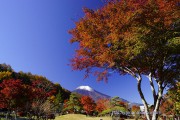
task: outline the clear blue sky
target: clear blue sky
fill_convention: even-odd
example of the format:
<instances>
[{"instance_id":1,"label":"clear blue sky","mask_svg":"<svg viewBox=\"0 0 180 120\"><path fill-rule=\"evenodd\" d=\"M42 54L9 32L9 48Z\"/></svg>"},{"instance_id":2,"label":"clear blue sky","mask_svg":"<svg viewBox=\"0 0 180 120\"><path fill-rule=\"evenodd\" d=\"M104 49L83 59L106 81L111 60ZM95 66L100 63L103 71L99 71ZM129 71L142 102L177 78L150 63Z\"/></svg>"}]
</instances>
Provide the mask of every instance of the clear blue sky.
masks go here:
<instances>
[{"instance_id":1,"label":"clear blue sky","mask_svg":"<svg viewBox=\"0 0 180 120\"><path fill-rule=\"evenodd\" d=\"M68 66L69 60L73 57L75 48L78 46L74 45L70 45L69 41L71 37L67 31L74 27L74 21L76 21L83 16L82 8L85 7L96 9L102 6L103 4L102 0L2 0L0 3L0 63L6 63L11 65L16 72L20 71L29 72L47 77L47 78L55 83L59 83L65 88L69 90L73 90L81 85L88 85L97 90L108 95L113 96L119 96L132 102L137 102L141 103L141 100L137 91L136 84L136 80L130 76L120 76L116 74L109 78L108 83L103 82L97 82L95 77L91 76L87 79L83 80L84 72L72 71L70 66ZM145 81L148 83L143 83L143 89L149 102L152 103L152 98L150 88L147 80Z\"/></svg>"}]
</instances>

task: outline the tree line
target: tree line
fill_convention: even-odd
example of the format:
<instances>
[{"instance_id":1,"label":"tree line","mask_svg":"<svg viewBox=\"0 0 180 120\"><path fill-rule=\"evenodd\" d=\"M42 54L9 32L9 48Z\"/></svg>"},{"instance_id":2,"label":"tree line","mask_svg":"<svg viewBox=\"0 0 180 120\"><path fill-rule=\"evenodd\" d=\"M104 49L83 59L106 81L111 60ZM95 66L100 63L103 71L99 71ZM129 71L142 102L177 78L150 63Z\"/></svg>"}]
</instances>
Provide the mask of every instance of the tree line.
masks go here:
<instances>
[{"instance_id":1,"label":"tree line","mask_svg":"<svg viewBox=\"0 0 180 120\"><path fill-rule=\"evenodd\" d=\"M109 99L99 99L96 101L94 101L91 97L87 96L84 96L77 93L72 92L69 99L64 101L64 105L63 107L62 114L85 114L91 116L109 116L113 117L113 112L115 111L119 112L119 117L124 118L144 119L146 118L145 113L146 112L139 108L141 107L139 105L131 104L124 102L118 97L113 97ZM171 117L169 118L172 118L179 117L180 113L180 83L178 82L176 87L171 87L168 91L163 97L161 103L160 110L158 111L159 117L162 119ZM149 104L148 107L149 110L151 115L153 114L154 106Z\"/></svg>"},{"instance_id":2,"label":"tree line","mask_svg":"<svg viewBox=\"0 0 180 120\"><path fill-rule=\"evenodd\" d=\"M34 75L29 72L30 73L25 73L21 71L20 72L16 72L12 69L10 65L2 64L0 64L0 109L1 111L5 111L10 115L14 110L18 115L22 116L37 117L35 118L39 119L47 114L60 110L60 103L63 103L64 100L68 99L70 95L70 91L66 90L67 89L62 88L60 84L52 82L45 77L37 75Z\"/></svg>"},{"instance_id":3,"label":"tree line","mask_svg":"<svg viewBox=\"0 0 180 120\"><path fill-rule=\"evenodd\" d=\"M136 105L130 106L127 102L123 102L119 97L113 97L109 99L100 99L95 101L90 97L81 95L77 93L71 92L63 88L60 84L54 83L50 81L45 77L37 75L34 75L30 73L25 73L21 71L20 72L16 72L12 69L10 65L4 64L0 64L0 110L1 112L5 111L10 115L14 110L17 115L22 116L26 116L26 117L39 119L46 115L50 113L67 114L71 113L80 114L84 114L92 116L112 116L113 118L112 112L117 111L121 112L121 117L132 117L137 119L141 117L142 118L144 117L140 110L140 107ZM171 87L168 91L163 97L159 113L162 115L180 115L180 84L179 81L175 87ZM150 112L153 112L154 106L149 106Z\"/></svg>"}]
</instances>

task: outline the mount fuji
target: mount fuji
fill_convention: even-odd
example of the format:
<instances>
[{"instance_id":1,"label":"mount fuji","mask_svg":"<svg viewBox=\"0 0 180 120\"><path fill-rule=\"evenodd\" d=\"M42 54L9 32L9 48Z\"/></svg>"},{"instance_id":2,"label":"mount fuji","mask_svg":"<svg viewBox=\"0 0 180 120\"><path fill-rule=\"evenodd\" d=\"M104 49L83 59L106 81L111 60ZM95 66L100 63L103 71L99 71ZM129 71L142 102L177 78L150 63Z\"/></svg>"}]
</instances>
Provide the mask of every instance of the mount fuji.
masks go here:
<instances>
[{"instance_id":1,"label":"mount fuji","mask_svg":"<svg viewBox=\"0 0 180 120\"><path fill-rule=\"evenodd\" d=\"M89 96L92 98L93 98L93 100L97 101L99 99L110 99L111 97L107 95L102 93L95 90L89 86L81 86L77 87L74 91L71 91L82 95Z\"/></svg>"},{"instance_id":2,"label":"mount fuji","mask_svg":"<svg viewBox=\"0 0 180 120\"><path fill-rule=\"evenodd\" d=\"M74 91L71 91L85 96L91 96L89 97L93 98L94 101L97 101L99 99L111 99L112 97L108 95L102 93L95 90L89 86L81 86L77 87ZM120 98L122 101L128 103L131 108L133 105L141 106L144 104L138 103L136 103L130 102L122 98Z\"/></svg>"}]
</instances>

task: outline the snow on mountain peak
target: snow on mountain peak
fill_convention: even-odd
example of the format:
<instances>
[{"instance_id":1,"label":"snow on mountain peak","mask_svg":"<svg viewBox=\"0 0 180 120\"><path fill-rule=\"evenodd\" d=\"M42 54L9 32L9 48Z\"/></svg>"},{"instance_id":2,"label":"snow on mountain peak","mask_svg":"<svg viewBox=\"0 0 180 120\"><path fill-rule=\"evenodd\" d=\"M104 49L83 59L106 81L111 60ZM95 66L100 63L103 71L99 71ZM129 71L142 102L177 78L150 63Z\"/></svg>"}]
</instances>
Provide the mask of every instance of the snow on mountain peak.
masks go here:
<instances>
[{"instance_id":1,"label":"snow on mountain peak","mask_svg":"<svg viewBox=\"0 0 180 120\"><path fill-rule=\"evenodd\" d=\"M91 87L87 86L79 86L79 87L75 89L78 89L90 91L94 91Z\"/></svg>"}]
</instances>

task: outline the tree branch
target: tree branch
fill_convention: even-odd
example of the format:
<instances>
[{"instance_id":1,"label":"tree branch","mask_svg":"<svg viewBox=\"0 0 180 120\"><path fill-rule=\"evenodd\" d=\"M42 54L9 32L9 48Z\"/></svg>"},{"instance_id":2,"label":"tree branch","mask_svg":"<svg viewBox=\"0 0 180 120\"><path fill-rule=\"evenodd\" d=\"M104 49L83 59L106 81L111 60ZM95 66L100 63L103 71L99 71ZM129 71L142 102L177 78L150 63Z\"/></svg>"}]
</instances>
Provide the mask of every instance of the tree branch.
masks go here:
<instances>
[{"instance_id":1,"label":"tree branch","mask_svg":"<svg viewBox=\"0 0 180 120\"><path fill-rule=\"evenodd\" d=\"M135 73L136 72L133 72L130 68L126 67L120 67L118 68L129 74L137 79L141 78L140 77L138 73L138 77Z\"/></svg>"},{"instance_id":2,"label":"tree branch","mask_svg":"<svg viewBox=\"0 0 180 120\"><path fill-rule=\"evenodd\" d=\"M154 102L154 106L156 104L157 98L156 92L153 81L152 74L153 73L149 73L149 75L147 76L149 80L151 88L152 94L153 94Z\"/></svg>"}]
</instances>

